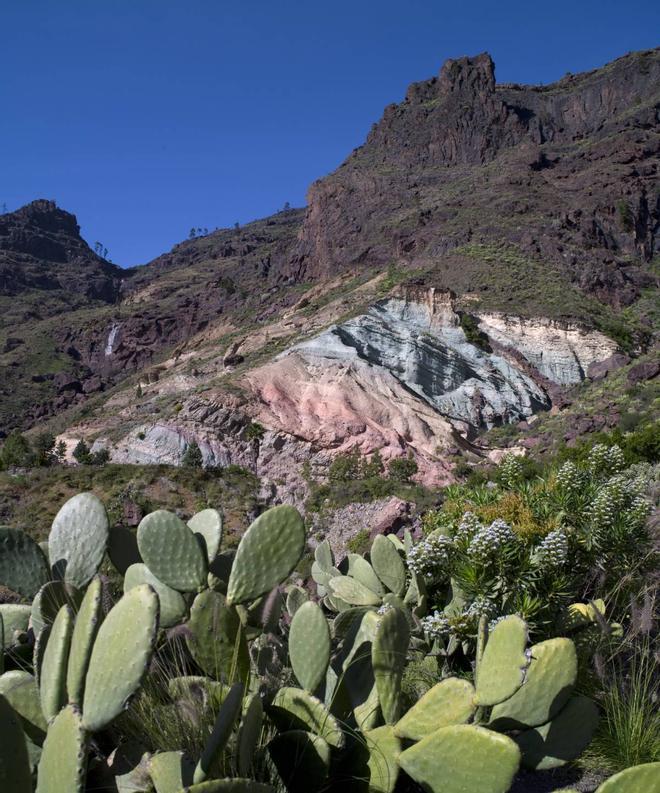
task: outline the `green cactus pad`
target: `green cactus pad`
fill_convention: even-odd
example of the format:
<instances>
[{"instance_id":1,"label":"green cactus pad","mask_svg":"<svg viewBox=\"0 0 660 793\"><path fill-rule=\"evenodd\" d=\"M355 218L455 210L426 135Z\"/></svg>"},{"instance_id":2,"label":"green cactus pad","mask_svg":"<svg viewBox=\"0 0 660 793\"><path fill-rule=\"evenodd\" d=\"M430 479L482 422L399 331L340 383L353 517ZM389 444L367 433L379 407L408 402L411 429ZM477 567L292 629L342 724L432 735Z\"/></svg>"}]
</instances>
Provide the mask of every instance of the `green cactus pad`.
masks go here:
<instances>
[{"instance_id":1,"label":"green cactus pad","mask_svg":"<svg viewBox=\"0 0 660 793\"><path fill-rule=\"evenodd\" d=\"M110 531L107 551L109 559L115 568L121 575L125 575L126 571L132 565L143 561L138 548L136 533L124 527L112 527Z\"/></svg>"},{"instance_id":2,"label":"green cactus pad","mask_svg":"<svg viewBox=\"0 0 660 793\"><path fill-rule=\"evenodd\" d=\"M123 584L124 593L142 584L149 584L157 594L160 605L160 627L165 629L180 623L185 617L188 611L186 602L181 592L171 588L158 579L146 565L142 563L132 564L127 570Z\"/></svg>"},{"instance_id":3,"label":"green cactus pad","mask_svg":"<svg viewBox=\"0 0 660 793\"><path fill-rule=\"evenodd\" d=\"M275 793L275 789L271 786L266 784L255 782L249 779L229 779L211 780L188 787L177 793Z\"/></svg>"},{"instance_id":4,"label":"green cactus pad","mask_svg":"<svg viewBox=\"0 0 660 793\"><path fill-rule=\"evenodd\" d=\"M286 579L298 563L303 553L305 544L305 529L303 520L296 508L286 505L279 505L268 510L255 520L243 536L237 550L228 585L227 599L231 603L242 603L252 600L269 591Z\"/></svg>"},{"instance_id":5,"label":"green cactus pad","mask_svg":"<svg viewBox=\"0 0 660 793\"><path fill-rule=\"evenodd\" d=\"M653 762L630 767L614 775L608 779L597 789L596 793L660 793L660 762Z\"/></svg>"},{"instance_id":6,"label":"green cactus pad","mask_svg":"<svg viewBox=\"0 0 660 793\"><path fill-rule=\"evenodd\" d=\"M323 568L317 561L313 561L311 568L311 576L320 589L318 591L319 596L325 595L327 590L328 585L331 579L337 576L342 576L341 572L336 568Z\"/></svg>"},{"instance_id":7,"label":"green cactus pad","mask_svg":"<svg viewBox=\"0 0 660 793\"><path fill-rule=\"evenodd\" d=\"M477 668L476 691L477 704L481 706L490 706L495 705L511 697L523 683L530 659L526 652L528 633L527 624L517 616L513 615L505 618L497 624L489 638L482 658Z\"/></svg>"},{"instance_id":8,"label":"green cactus pad","mask_svg":"<svg viewBox=\"0 0 660 793\"><path fill-rule=\"evenodd\" d=\"M339 575L330 579L328 585L332 596L336 596L348 604L358 606L376 606L381 604L381 597L360 582L348 576Z\"/></svg>"},{"instance_id":9,"label":"green cactus pad","mask_svg":"<svg viewBox=\"0 0 660 793\"><path fill-rule=\"evenodd\" d=\"M244 709L239 728L236 741L236 761L239 775L245 776L249 774L253 764L260 737L263 720L263 706L259 694L254 694L248 701Z\"/></svg>"},{"instance_id":10,"label":"green cactus pad","mask_svg":"<svg viewBox=\"0 0 660 793\"><path fill-rule=\"evenodd\" d=\"M138 547L145 564L158 579L169 587L184 592L200 591L206 587L208 568L204 552L190 528L174 514L165 510L157 510L144 517L138 526L137 535Z\"/></svg>"},{"instance_id":11,"label":"green cactus pad","mask_svg":"<svg viewBox=\"0 0 660 793\"><path fill-rule=\"evenodd\" d=\"M331 756L331 751L327 742L313 733L301 730L291 730L275 736L267 746L269 756L286 788L289 793L304 793L321 790L328 776Z\"/></svg>"},{"instance_id":12,"label":"green cactus pad","mask_svg":"<svg viewBox=\"0 0 660 793\"><path fill-rule=\"evenodd\" d=\"M577 659L574 645L571 640L563 638L555 638L536 644L530 648L532 658L527 674L525 682L511 698L493 708L491 713L490 726L498 730L520 729L539 726L551 720L561 709L570 697L577 678Z\"/></svg>"},{"instance_id":13,"label":"green cactus pad","mask_svg":"<svg viewBox=\"0 0 660 793\"><path fill-rule=\"evenodd\" d=\"M371 564L378 577L389 590L403 598L405 593L406 583L406 571L404 563L399 552L393 543L385 535L378 535L373 542L370 553Z\"/></svg>"},{"instance_id":14,"label":"green cactus pad","mask_svg":"<svg viewBox=\"0 0 660 793\"><path fill-rule=\"evenodd\" d=\"M525 766L537 770L546 770L558 767L578 757L590 743L598 723L599 710L593 701L583 696L572 697L561 711L549 722L536 728L519 733L515 739L522 753L522 761Z\"/></svg>"},{"instance_id":15,"label":"green cactus pad","mask_svg":"<svg viewBox=\"0 0 660 793\"><path fill-rule=\"evenodd\" d=\"M50 722L57 715L67 702L66 679L69 653L74 624L73 614L69 606L63 605L60 610L53 624L44 654L40 674L40 694L42 711L46 720Z\"/></svg>"},{"instance_id":16,"label":"green cactus pad","mask_svg":"<svg viewBox=\"0 0 660 793\"><path fill-rule=\"evenodd\" d=\"M363 733L369 755L367 763L369 771L368 793L392 793L397 781L399 770L398 757L401 751L401 743L390 724Z\"/></svg>"},{"instance_id":17,"label":"green cactus pad","mask_svg":"<svg viewBox=\"0 0 660 793\"><path fill-rule=\"evenodd\" d=\"M351 553L347 555L348 563L348 575L357 580L371 590L382 597L387 591L385 587L375 572L371 564L360 555Z\"/></svg>"},{"instance_id":18,"label":"green cactus pad","mask_svg":"<svg viewBox=\"0 0 660 793\"><path fill-rule=\"evenodd\" d=\"M33 652L33 669L35 678L38 686L40 678L43 663L43 659L52 627L51 625L46 625L36 637Z\"/></svg>"},{"instance_id":19,"label":"green cactus pad","mask_svg":"<svg viewBox=\"0 0 660 793\"><path fill-rule=\"evenodd\" d=\"M49 565L40 547L33 539L23 532L17 529L0 527L0 584L27 598L32 599L38 591L50 578Z\"/></svg>"},{"instance_id":20,"label":"green cactus pad","mask_svg":"<svg viewBox=\"0 0 660 793\"><path fill-rule=\"evenodd\" d=\"M69 655L66 683L69 702L78 706L82 706L85 679L94 641L103 618L102 609L102 583L100 578L96 577L90 582L80 607L73 630Z\"/></svg>"},{"instance_id":21,"label":"green cactus pad","mask_svg":"<svg viewBox=\"0 0 660 793\"><path fill-rule=\"evenodd\" d=\"M15 604L0 604L0 617L2 620L2 635L3 640L2 649L7 650L15 646L16 642L16 635L25 633L28 629L31 611L31 607L27 605Z\"/></svg>"},{"instance_id":22,"label":"green cactus pad","mask_svg":"<svg viewBox=\"0 0 660 793\"><path fill-rule=\"evenodd\" d=\"M244 687L242 683L235 683L229 691L219 710L213 729L204 747L202 754L194 772L193 783L203 782L208 776L215 762L220 759L221 754L231 735L234 725L240 714L244 692Z\"/></svg>"},{"instance_id":23,"label":"green cactus pad","mask_svg":"<svg viewBox=\"0 0 660 793\"><path fill-rule=\"evenodd\" d=\"M87 762L87 738L81 722L79 711L73 706L67 706L61 710L50 726L44 744L38 770L38 778L36 793L84 793Z\"/></svg>"},{"instance_id":24,"label":"green cactus pad","mask_svg":"<svg viewBox=\"0 0 660 793\"><path fill-rule=\"evenodd\" d=\"M407 712L397 723L394 729L395 734L399 737L417 741L427 736L438 728L466 723L475 711L475 689L469 681L457 678L446 678L429 689Z\"/></svg>"},{"instance_id":25,"label":"green cactus pad","mask_svg":"<svg viewBox=\"0 0 660 793\"><path fill-rule=\"evenodd\" d=\"M188 625L190 632L187 638L188 646L193 657L198 664L207 674L224 682L245 681L249 673L250 665L247 643L238 613L234 607L228 606L225 597L221 594L212 590L207 590L196 596L191 609Z\"/></svg>"},{"instance_id":26,"label":"green cactus pad","mask_svg":"<svg viewBox=\"0 0 660 793\"><path fill-rule=\"evenodd\" d=\"M53 623L62 606L67 605L76 613L82 601L83 593L72 586L61 581L57 580L46 583L38 592L32 603L30 621L35 636L39 635L44 627Z\"/></svg>"},{"instance_id":27,"label":"green cactus pad","mask_svg":"<svg viewBox=\"0 0 660 793\"><path fill-rule=\"evenodd\" d=\"M387 724L394 724L399 716L401 684L410 637L408 622L404 613L399 609L390 607L379 620L372 646L372 663L382 714Z\"/></svg>"},{"instance_id":28,"label":"green cactus pad","mask_svg":"<svg viewBox=\"0 0 660 793\"><path fill-rule=\"evenodd\" d=\"M274 722L283 730L292 729L303 729L315 733L323 738L327 743L336 748L342 748L344 744L344 737L340 726L336 719L328 712L322 702L304 690L290 687L282 687L277 691L268 710Z\"/></svg>"},{"instance_id":29,"label":"green cactus pad","mask_svg":"<svg viewBox=\"0 0 660 793\"><path fill-rule=\"evenodd\" d=\"M293 617L298 609L305 603L309 601L309 595L307 591L301 587L293 585L287 593L286 606L287 611L290 617Z\"/></svg>"},{"instance_id":30,"label":"green cactus pad","mask_svg":"<svg viewBox=\"0 0 660 793\"><path fill-rule=\"evenodd\" d=\"M0 694L0 790L10 793L31 793L32 789L31 771L26 741L19 717L4 697Z\"/></svg>"},{"instance_id":31,"label":"green cactus pad","mask_svg":"<svg viewBox=\"0 0 660 793\"><path fill-rule=\"evenodd\" d=\"M503 793L508 790L519 767L520 755L518 747L510 738L473 725L458 725L438 729L410 748L401 753L399 760L401 768L414 780L430 793Z\"/></svg>"},{"instance_id":32,"label":"green cactus pad","mask_svg":"<svg viewBox=\"0 0 660 793\"><path fill-rule=\"evenodd\" d=\"M319 543L314 550L314 556L315 560L322 569L329 571L335 567L334 555L332 549L328 540L327 539Z\"/></svg>"},{"instance_id":33,"label":"green cactus pad","mask_svg":"<svg viewBox=\"0 0 660 793\"><path fill-rule=\"evenodd\" d=\"M306 690L313 693L325 678L326 672L330 659L330 634L327 622L322 610L317 604L310 601L303 604L297 611L291 623L289 637L289 653L292 667L297 679Z\"/></svg>"},{"instance_id":34,"label":"green cactus pad","mask_svg":"<svg viewBox=\"0 0 660 793\"><path fill-rule=\"evenodd\" d=\"M332 633L335 639L339 641L346 637L362 620L364 615L369 610L365 607L355 607L339 614L335 617L332 623Z\"/></svg>"},{"instance_id":35,"label":"green cactus pad","mask_svg":"<svg viewBox=\"0 0 660 793\"><path fill-rule=\"evenodd\" d=\"M194 770L194 763L181 752L177 751L160 752L151 756L148 762L148 770L157 793L177 793L185 786L191 784Z\"/></svg>"},{"instance_id":36,"label":"green cactus pad","mask_svg":"<svg viewBox=\"0 0 660 793\"><path fill-rule=\"evenodd\" d=\"M38 745L42 745L47 729L47 722L42 713L39 690L35 678L27 672L20 670L11 670L0 676L0 693L9 703L19 717L26 736L29 740Z\"/></svg>"},{"instance_id":37,"label":"green cactus pad","mask_svg":"<svg viewBox=\"0 0 660 793\"><path fill-rule=\"evenodd\" d=\"M215 509L209 508L196 513L188 522L188 527L192 530L194 534L198 535L203 539L209 563L214 560L219 550L221 544L223 531L223 518L222 513Z\"/></svg>"},{"instance_id":38,"label":"green cactus pad","mask_svg":"<svg viewBox=\"0 0 660 793\"><path fill-rule=\"evenodd\" d=\"M352 717L361 731L373 729L378 725L380 718L380 709L378 695L372 662L372 649L379 621L379 615L373 611L365 611L360 620L353 622L344 641L343 653L340 657L341 669L341 677L338 682L336 700L333 704L333 712L348 720Z\"/></svg>"},{"instance_id":39,"label":"green cactus pad","mask_svg":"<svg viewBox=\"0 0 660 793\"><path fill-rule=\"evenodd\" d=\"M159 602L155 591L147 585L141 585L129 591L110 611L99 629L92 651L85 683L83 711L83 722L86 729L93 732L103 728L124 709L128 701L137 689L148 667L152 654L158 627Z\"/></svg>"},{"instance_id":40,"label":"green cactus pad","mask_svg":"<svg viewBox=\"0 0 660 793\"><path fill-rule=\"evenodd\" d=\"M54 519L49 537L49 549L50 563L55 576L79 589L85 587L98 570L106 550L109 534L108 518L104 506L98 498L91 493L81 493L69 499L61 508Z\"/></svg>"}]
</instances>

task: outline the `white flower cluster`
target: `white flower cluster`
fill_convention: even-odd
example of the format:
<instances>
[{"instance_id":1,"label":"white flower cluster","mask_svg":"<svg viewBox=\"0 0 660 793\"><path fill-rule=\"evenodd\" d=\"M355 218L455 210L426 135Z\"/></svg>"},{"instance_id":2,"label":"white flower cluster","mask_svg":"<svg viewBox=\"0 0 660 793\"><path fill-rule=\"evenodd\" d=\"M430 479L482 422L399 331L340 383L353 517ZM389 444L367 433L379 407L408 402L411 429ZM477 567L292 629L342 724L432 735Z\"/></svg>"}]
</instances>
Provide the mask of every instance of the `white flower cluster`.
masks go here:
<instances>
[{"instance_id":1,"label":"white flower cluster","mask_svg":"<svg viewBox=\"0 0 660 793\"><path fill-rule=\"evenodd\" d=\"M503 457L499 467L499 476L502 483L506 488L511 489L521 482L523 478L523 465L519 456L508 454Z\"/></svg>"},{"instance_id":2,"label":"white flower cluster","mask_svg":"<svg viewBox=\"0 0 660 793\"><path fill-rule=\"evenodd\" d=\"M579 492L585 486L585 473L574 463L570 461L563 464L556 474L556 481L559 488L562 492L571 495Z\"/></svg>"},{"instance_id":3,"label":"white flower cluster","mask_svg":"<svg viewBox=\"0 0 660 793\"><path fill-rule=\"evenodd\" d=\"M421 623L424 630L427 635L432 638L438 638L450 632L451 628L449 620L436 610L431 614L421 619Z\"/></svg>"},{"instance_id":4,"label":"white flower cluster","mask_svg":"<svg viewBox=\"0 0 660 793\"><path fill-rule=\"evenodd\" d=\"M384 603L378 608L377 613L378 615L383 616L389 611L392 610L393 606L389 603Z\"/></svg>"},{"instance_id":5,"label":"white flower cluster","mask_svg":"<svg viewBox=\"0 0 660 793\"><path fill-rule=\"evenodd\" d=\"M482 524L474 513L467 511L463 516L455 534L455 541L458 543L466 543L470 541L476 533L483 529L483 525Z\"/></svg>"},{"instance_id":6,"label":"white flower cluster","mask_svg":"<svg viewBox=\"0 0 660 793\"><path fill-rule=\"evenodd\" d=\"M624 475L616 475L608 480L599 490L589 509L590 515L595 526L599 528L605 528L613 526L616 521L623 518L631 531L644 523L649 513L650 506L644 495L646 484L642 477L632 480Z\"/></svg>"},{"instance_id":7,"label":"white flower cluster","mask_svg":"<svg viewBox=\"0 0 660 793\"><path fill-rule=\"evenodd\" d=\"M483 615L491 617L496 613L497 609L496 605L487 598L480 596L475 599L464 613L466 617L478 620Z\"/></svg>"},{"instance_id":8,"label":"white flower cluster","mask_svg":"<svg viewBox=\"0 0 660 793\"><path fill-rule=\"evenodd\" d=\"M410 549L407 555L408 567L413 573L429 577L439 572L448 565L454 545L452 538L441 534L432 534Z\"/></svg>"},{"instance_id":9,"label":"white flower cluster","mask_svg":"<svg viewBox=\"0 0 660 793\"><path fill-rule=\"evenodd\" d=\"M492 559L504 545L513 542L516 538L515 534L507 523L501 519L497 519L487 527L483 527L475 534L468 547L467 551L469 556L474 560L479 562L486 563Z\"/></svg>"},{"instance_id":10,"label":"white flower cluster","mask_svg":"<svg viewBox=\"0 0 660 793\"><path fill-rule=\"evenodd\" d=\"M587 462L589 468L594 474L611 476L619 473L625 469L625 461L623 453L620 447L616 445L609 447L604 444L600 443L594 445L590 451Z\"/></svg>"},{"instance_id":11,"label":"white flower cluster","mask_svg":"<svg viewBox=\"0 0 660 793\"><path fill-rule=\"evenodd\" d=\"M533 558L537 565L552 569L562 567L566 562L568 558L568 543L567 538L563 531L559 529L551 532L547 535L534 551Z\"/></svg>"}]
</instances>

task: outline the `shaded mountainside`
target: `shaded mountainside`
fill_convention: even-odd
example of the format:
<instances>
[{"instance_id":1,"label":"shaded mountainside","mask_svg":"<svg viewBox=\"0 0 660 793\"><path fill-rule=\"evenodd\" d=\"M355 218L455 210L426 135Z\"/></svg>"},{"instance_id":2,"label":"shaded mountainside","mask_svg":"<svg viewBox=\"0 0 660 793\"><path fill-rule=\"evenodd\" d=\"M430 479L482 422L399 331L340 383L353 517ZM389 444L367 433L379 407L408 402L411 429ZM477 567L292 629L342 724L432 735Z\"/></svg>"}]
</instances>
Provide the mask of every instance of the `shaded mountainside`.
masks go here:
<instances>
[{"instance_id":1,"label":"shaded mountainside","mask_svg":"<svg viewBox=\"0 0 660 793\"><path fill-rule=\"evenodd\" d=\"M447 482L457 453L481 454L473 442L483 430L528 419L535 411L561 407L564 392L623 347L632 355L651 343L657 312L657 249L659 233L660 50L631 54L595 71L542 87L497 84L489 55L447 61L438 77L411 86L403 102L389 106L366 140L336 171L310 187L308 209L287 211L247 225L187 240L147 265L123 271L95 256L80 237L75 218L43 200L0 218L0 273L5 309L0 330L0 363L8 374L0 388L0 432L56 415L51 425L71 443L80 436L107 448L116 462L180 462L188 442L196 439L208 464L246 466L274 488L286 480L296 498L304 488L299 470L305 464L322 475L333 456L356 445L366 454L380 447L386 459L412 453L420 464L420 479L429 483ZM257 442L249 430L255 421L264 429Z\"/></svg>"}]
</instances>

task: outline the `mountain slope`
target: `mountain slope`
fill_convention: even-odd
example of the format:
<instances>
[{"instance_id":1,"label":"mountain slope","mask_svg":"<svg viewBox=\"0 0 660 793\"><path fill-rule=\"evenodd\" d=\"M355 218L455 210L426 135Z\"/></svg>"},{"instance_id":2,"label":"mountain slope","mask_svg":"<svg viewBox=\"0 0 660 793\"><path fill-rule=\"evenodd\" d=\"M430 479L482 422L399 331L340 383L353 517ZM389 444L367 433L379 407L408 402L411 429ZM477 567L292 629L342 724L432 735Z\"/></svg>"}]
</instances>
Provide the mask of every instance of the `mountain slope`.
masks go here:
<instances>
[{"instance_id":1,"label":"mountain slope","mask_svg":"<svg viewBox=\"0 0 660 793\"><path fill-rule=\"evenodd\" d=\"M146 266L122 272L122 283L105 304L93 296L52 329L55 356L41 365L52 372L66 355L76 362L75 382L52 378L51 400L30 404L31 361L16 362L14 349L6 349L1 362L17 370L23 414L6 410L5 429L21 419L28 426L37 416L59 413L56 425L71 443L81 436L106 447L117 462L179 462L189 441L197 440L209 465L237 463L257 472L267 485L296 498L303 492L302 467L323 474L336 454L356 446L365 454L381 448L385 459L412 453L426 483L448 481L456 453L482 454L473 442L483 430L529 418L536 411L563 404L563 390L585 379L591 367L609 359L623 345L631 354L650 343L658 289L654 263L660 220L658 181L660 50L628 55L599 70L541 88L496 84L492 60L486 55L446 62L439 77L411 86L403 103L389 107L366 141L337 171L310 187L309 207L184 242Z\"/></svg>"}]
</instances>

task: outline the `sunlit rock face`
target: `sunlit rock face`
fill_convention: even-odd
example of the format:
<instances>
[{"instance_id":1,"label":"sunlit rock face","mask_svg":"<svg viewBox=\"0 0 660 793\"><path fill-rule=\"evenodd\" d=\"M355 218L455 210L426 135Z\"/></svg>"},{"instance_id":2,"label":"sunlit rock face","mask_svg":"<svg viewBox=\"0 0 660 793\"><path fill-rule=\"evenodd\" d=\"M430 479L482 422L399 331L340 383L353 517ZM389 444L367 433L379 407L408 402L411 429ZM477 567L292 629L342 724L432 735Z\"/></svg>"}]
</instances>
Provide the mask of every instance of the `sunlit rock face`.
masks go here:
<instances>
[{"instance_id":1,"label":"sunlit rock face","mask_svg":"<svg viewBox=\"0 0 660 793\"><path fill-rule=\"evenodd\" d=\"M479 328L495 342L520 352L539 373L549 380L560 385L573 385L584 379L590 364L605 360L618 350L614 341L598 331L588 330L569 323L561 324L545 318L529 319L498 314L480 314Z\"/></svg>"},{"instance_id":2,"label":"sunlit rock face","mask_svg":"<svg viewBox=\"0 0 660 793\"><path fill-rule=\"evenodd\" d=\"M459 422L474 428L491 427L499 423L519 420L549 406L548 396L532 379L501 356L487 352L468 342L448 299L445 306L401 298L383 301L370 308L367 313L334 327L312 340L293 348L301 357L310 361L325 359L331 364L341 364L355 368L366 366L390 375L407 390L411 391L452 422Z\"/></svg>"}]
</instances>

